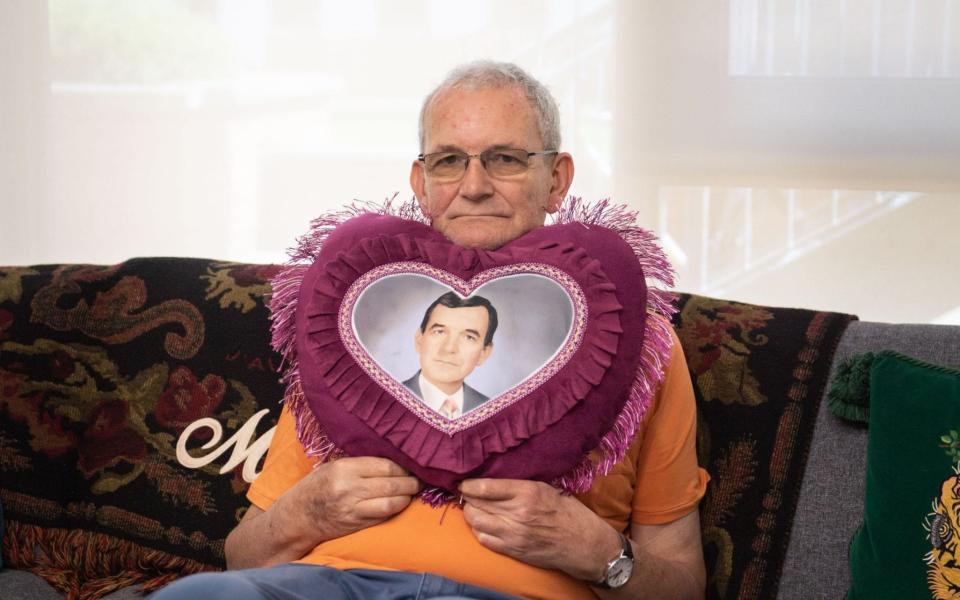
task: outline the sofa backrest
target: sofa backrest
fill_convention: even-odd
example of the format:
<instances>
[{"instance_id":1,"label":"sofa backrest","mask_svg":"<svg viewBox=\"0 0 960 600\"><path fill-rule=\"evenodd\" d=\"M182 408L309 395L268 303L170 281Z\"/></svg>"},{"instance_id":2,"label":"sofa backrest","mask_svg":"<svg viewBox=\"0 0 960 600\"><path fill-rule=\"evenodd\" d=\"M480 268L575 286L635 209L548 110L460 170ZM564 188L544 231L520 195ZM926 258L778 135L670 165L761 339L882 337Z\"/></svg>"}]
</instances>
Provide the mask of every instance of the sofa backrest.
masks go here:
<instances>
[{"instance_id":1,"label":"sofa backrest","mask_svg":"<svg viewBox=\"0 0 960 600\"><path fill-rule=\"evenodd\" d=\"M181 574L224 567L223 540L245 510L244 489L267 445L283 393L275 372L280 360L269 348L269 320L264 301L275 266L233 264L207 260L150 258L132 260L113 266L65 265L0 269L0 497L8 522L2 550L7 566L35 571L63 591L86 597L137 582L155 587ZM196 430L189 439L183 433L188 427Z\"/></svg>"},{"instance_id":2,"label":"sofa backrest","mask_svg":"<svg viewBox=\"0 0 960 600\"><path fill-rule=\"evenodd\" d=\"M283 390L277 379L278 356L269 348L269 319L265 304L277 266L240 264L197 259L152 258L131 260L114 266L66 265L0 268L0 498L7 521L2 553L7 566L33 571L74 597L96 597L135 582L153 588L187 573L224 567L223 542L246 508L245 490L268 444ZM852 317L833 313L764 307L692 295L680 295L675 321L699 402L698 455L712 477L701 511L712 598L770 598L776 591L813 428L836 343Z\"/></svg>"},{"instance_id":3,"label":"sofa backrest","mask_svg":"<svg viewBox=\"0 0 960 600\"><path fill-rule=\"evenodd\" d=\"M865 475L867 460L867 427L845 421L835 416L824 406L818 420L802 487L778 597L782 600L839 599L846 594L850 581L847 552L850 541L863 518ZM840 362L858 354L891 350L935 364L960 368L960 326L854 322L847 329L842 338L832 365L832 375Z\"/></svg>"}]
</instances>

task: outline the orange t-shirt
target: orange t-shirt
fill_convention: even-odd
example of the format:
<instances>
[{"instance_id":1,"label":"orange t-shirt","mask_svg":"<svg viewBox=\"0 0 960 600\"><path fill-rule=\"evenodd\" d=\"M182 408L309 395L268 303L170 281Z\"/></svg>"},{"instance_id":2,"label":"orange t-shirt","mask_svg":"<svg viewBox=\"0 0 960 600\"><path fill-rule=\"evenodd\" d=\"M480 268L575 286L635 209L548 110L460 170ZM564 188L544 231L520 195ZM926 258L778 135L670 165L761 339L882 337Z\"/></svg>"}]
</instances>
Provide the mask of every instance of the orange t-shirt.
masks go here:
<instances>
[{"instance_id":1,"label":"orange t-shirt","mask_svg":"<svg viewBox=\"0 0 960 600\"><path fill-rule=\"evenodd\" d=\"M557 570L538 568L480 546L457 505L448 505L435 509L414 499L406 509L382 523L318 545L299 561L342 569L360 568L425 572L527 598L596 598L588 585ZM696 411L692 387L681 346L673 332L673 345L664 378L628 452L609 475L597 478L589 491L576 497L620 532L626 530L630 522L645 525L666 524L694 511L705 490L708 474L696 464ZM262 472L248 490L247 498L263 511L312 469L315 462L305 454L296 434L294 419L285 406L281 414Z\"/></svg>"}]
</instances>

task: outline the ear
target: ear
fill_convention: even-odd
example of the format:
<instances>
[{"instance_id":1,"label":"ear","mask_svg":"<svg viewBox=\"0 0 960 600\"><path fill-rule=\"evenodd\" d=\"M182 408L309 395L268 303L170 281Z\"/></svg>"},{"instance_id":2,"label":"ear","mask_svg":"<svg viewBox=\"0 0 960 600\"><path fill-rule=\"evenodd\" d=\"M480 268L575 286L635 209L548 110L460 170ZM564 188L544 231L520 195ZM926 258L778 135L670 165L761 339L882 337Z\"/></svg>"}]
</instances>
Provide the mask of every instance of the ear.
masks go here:
<instances>
[{"instance_id":1,"label":"ear","mask_svg":"<svg viewBox=\"0 0 960 600\"><path fill-rule=\"evenodd\" d=\"M423 335L418 326L415 332L414 341L415 349L418 354L422 354L422 341Z\"/></svg>"},{"instance_id":2,"label":"ear","mask_svg":"<svg viewBox=\"0 0 960 600\"><path fill-rule=\"evenodd\" d=\"M419 206L422 213L428 218L431 216L429 208L429 204L426 197L425 182L423 163L418 160L414 160L411 166L410 179L410 185L416 197Z\"/></svg>"},{"instance_id":3,"label":"ear","mask_svg":"<svg viewBox=\"0 0 960 600\"><path fill-rule=\"evenodd\" d=\"M572 157L569 153L558 153L553 163L551 173L551 187L545 208L546 212L552 214L558 211L560 206L564 200L571 185L574 174L574 165Z\"/></svg>"},{"instance_id":4,"label":"ear","mask_svg":"<svg viewBox=\"0 0 960 600\"><path fill-rule=\"evenodd\" d=\"M492 352L493 348L493 342L483 348L480 354L480 356L477 362L477 366L482 365L489 357Z\"/></svg>"}]
</instances>

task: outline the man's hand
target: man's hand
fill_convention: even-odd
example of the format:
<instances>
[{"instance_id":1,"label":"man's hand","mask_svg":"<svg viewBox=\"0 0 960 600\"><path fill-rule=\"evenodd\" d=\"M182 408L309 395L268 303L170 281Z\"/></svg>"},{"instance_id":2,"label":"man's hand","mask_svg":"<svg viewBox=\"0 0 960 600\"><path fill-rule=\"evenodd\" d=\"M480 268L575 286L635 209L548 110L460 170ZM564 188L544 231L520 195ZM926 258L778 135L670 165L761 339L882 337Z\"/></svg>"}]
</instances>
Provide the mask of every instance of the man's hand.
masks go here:
<instances>
[{"instance_id":1,"label":"man's hand","mask_svg":"<svg viewBox=\"0 0 960 600\"><path fill-rule=\"evenodd\" d=\"M464 516L480 543L489 549L540 567L557 569L589 583L599 581L604 574L607 563L620 552L619 537L614 529L574 497L567 496L545 483L519 480L476 479L464 481L460 489L465 501ZM603 598L703 598L706 578L703 560L698 512L694 511L666 525L644 526L632 524L629 533L635 556L634 573L627 585L617 590L592 589Z\"/></svg>"},{"instance_id":2,"label":"man's hand","mask_svg":"<svg viewBox=\"0 0 960 600\"><path fill-rule=\"evenodd\" d=\"M616 554L620 546L619 539L614 530L574 497L562 495L559 490L543 482L499 479L475 479L463 481L460 489L465 501L464 516L480 543L490 549L536 566L561 570L578 579L596 581L602 577L607 560Z\"/></svg>"},{"instance_id":3,"label":"man's hand","mask_svg":"<svg viewBox=\"0 0 960 600\"><path fill-rule=\"evenodd\" d=\"M281 496L266 512L252 505L243 519L227 538L225 549L228 567L233 569L273 565L301 558L323 541L346 535L381 522L403 510L421 488L421 483L398 465L387 459L371 457L346 457L319 466Z\"/></svg>"},{"instance_id":4,"label":"man's hand","mask_svg":"<svg viewBox=\"0 0 960 600\"><path fill-rule=\"evenodd\" d=\"M395 463L387 459L371 457L346 457L320 466L290 490L296 492L291 501L291 510L303 515L303 525L315 531L314 538L322 541L346 535L381 522L405 509L413 496L421 490L420 482Z\"/></svg>"}]
</instances>

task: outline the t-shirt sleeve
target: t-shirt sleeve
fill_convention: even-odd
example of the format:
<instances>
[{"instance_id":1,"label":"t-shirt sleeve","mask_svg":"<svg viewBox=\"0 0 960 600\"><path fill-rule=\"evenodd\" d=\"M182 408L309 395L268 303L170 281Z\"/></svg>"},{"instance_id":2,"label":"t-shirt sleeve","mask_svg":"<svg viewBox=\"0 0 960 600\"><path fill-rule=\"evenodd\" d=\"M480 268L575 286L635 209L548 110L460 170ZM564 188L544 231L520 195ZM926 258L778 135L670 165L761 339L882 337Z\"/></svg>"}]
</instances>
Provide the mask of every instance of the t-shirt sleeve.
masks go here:
<instances>
[{"instance_id":1,"label":"t-shirt sleeve","mask_svg":"<svg viewBox=\"0 0 960 600\"><path fill-rule=\"evenodd\" d=\"M687 365L679 339L671 326L670 331L673 343L663 379L648 410L644 435L637 462L637 478L632 506L632 522L643 525L657 525L671 522L693 511L705 493L709 477L705 470L698 466L696 452L696 424L697 418L695 398Z\"/></svg>"},{"instance_id":2,"label":"t-shirt sleeve","mask_svg":"<svg viewBox=\"0 0 960 600\"><path fill-rule=\"evenodd\" d=\"M261 472L248 489L246 496L254 505L263 510L267 509L284 493L312 470L314 461L307 456L297 436L294 417L285 404L282 410Z\"/></svg>"}]
</instances>

